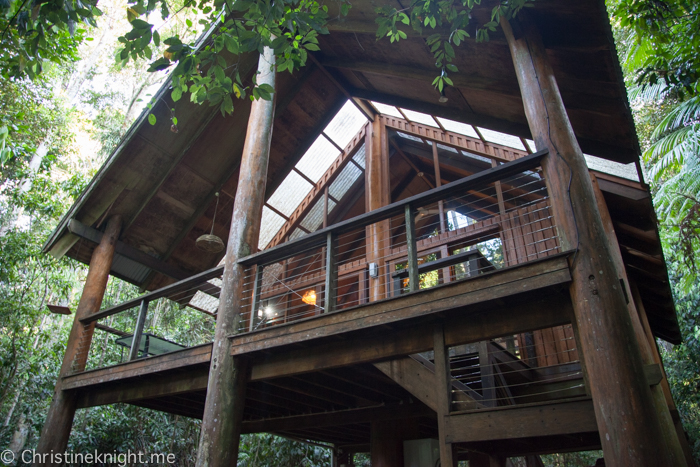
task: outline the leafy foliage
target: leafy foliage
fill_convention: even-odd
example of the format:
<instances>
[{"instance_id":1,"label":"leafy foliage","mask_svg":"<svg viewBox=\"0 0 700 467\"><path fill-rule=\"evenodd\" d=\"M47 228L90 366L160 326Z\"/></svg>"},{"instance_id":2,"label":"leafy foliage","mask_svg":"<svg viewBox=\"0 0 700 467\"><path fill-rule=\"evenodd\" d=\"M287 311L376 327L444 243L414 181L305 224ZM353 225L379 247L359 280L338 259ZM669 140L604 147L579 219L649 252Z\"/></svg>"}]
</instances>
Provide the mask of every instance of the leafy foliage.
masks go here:
<instances>
[{"instance_id":1,"label":"leafy foliage","mask_svg":"<svg viewBox=\"0 0 700 467\"><path fill-rule=\"evenodd\" d=\"M57 153L66 152L71 139L70 135L64 128L71 115L65 110L46 81L40 80L33 81L8 79L0 77L0 183L9 180L22 179L28 163L42 140L49 146L49 155L44 164L44 169L48 168L50 161L55 160Z\"/></svg>"},{"instance_id":2,"label":"leafy foliage","mask_svg":"<svg viewBox=\"0 0 700 467\"><path fill-rule=\"evenodd\" d=\"M87 37L85 29L76 28L76 25L83 23L95 26L95 18L103 13L97 8L97 0L49 0L45 1L12 0L0 2L0 75L6 78L20 78L27 77L33 79L42 73L46 60L59 64L78 59L77 46Z\"/></svg>"},{"instance_id":3,"label":"leafy foliage","mask_svg":"<svg viewBox=\"0 0 700 467\"><path fill-rule=\"evenodd\" d=\"M426 27L436 32L426 38L426 42L434 56L436 67L441 71L432 83L441 93L446 86L454 86L448 72L459 72L458 68L452 63L455 57L454 47L460 45L470 34L475 34L477 42L489 40L489 31L496 31L501 17L511 19L532 0L513 0L500 3L493 8L490 21L477 29L473 24L471 12L482 0L461 0L457 2L445 0L412 0L409 6L401 10L387 6L376 8L378 29L377 39L388 37L392 43L408 37L406 32L400 29L401 25L409 26L420 35Z\"/></svg>"},{"instance_id":4,"label":"leafy foliage","mask_svg":"<svg viewBox=\"0 0 700 467\"><path fill-rule=\"evenodd\" d=\"M698 312L700 308L700 282L696 279L694 283L686 284L684 278L687 268L683 259L684 252L681 246L667 238L665 244L670 276L674 289L674 296L681 332L684 337L683 343L678 346L671 346L660 342L660 348L664 361L667 375L674 397L678 409L696 459L700 458L700 318Z\"/></svg>"},{"instance_id":5,"label":"leafy foliage","mask_svg":"<svg viewBox=\"0 0 700 467\"><path fill-rule=\"evenodd\" d=\"M699 91L698 82L700 75L700 6L698 2L682 0L622 0L614 4L612 15L618 26L626 30L631 39L626 57L627 65L635 69L637 83L641 85L647 84L654 85L661 82L672 88L682 97L684 93L695 94Z\"/></svg>"},{"instance_id":6,"label":"leafy foliage","mask_svg":"<svg viewBox=\"0 0 700 467\"><path fill-rule=\"evenodd\" d=\"M280 467L310 467L331 465L331 449L315 445L307 444L268 434L259 435L242 435L240 443L238 465L242 467L259 467L273 465Z\"/></svg>"}]
</instances>

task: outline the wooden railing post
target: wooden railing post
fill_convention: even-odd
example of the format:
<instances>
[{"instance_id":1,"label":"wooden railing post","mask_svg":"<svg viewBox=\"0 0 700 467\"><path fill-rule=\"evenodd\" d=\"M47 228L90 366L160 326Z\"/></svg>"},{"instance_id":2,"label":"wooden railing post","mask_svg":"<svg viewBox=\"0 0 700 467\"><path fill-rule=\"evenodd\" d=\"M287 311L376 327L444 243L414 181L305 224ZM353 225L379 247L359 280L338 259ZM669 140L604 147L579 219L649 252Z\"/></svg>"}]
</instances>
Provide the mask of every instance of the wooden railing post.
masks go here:
<instances>
[{"instance_id":1,"label":"wooden railing post","mask_svg":"<svg viewBox=\"0 0 700 467\"><path fill-rule=\"evenodd\" d=\"M324 312L327 313L334 311L337 299L337 280L338 276L337 259L337 240L333 232L328 232L326 246L326 274L324 298Z\"/></svg>"},{"instance_id":2,"label":"wooden railing post","mask_svg":"<svg viewBox=\"0 0 700 467\"><path fill-rule=\"evenodd\" d=\"M143 300L140 305L140 307L134 332L132 338L132 343L129 356L129 361L134 360L138 357L138 353L145 323L149 303L147 300ZM145 353L144 357L148 355Z\"/></svg>"},{"instance_id":3,"label":"wooden railing post","mask_svg":"<svg viewBox=\"0 0 700 467\"><path fill-rule=\"evenodd\" d=\"M405 207L406 237L407 237L407 265L409 276L409 283L410 291L413 292L419 290L419 278L417 258L417 245L415 235L415 222L411 206L412 205L408 204Z\"/></svg>"},{"instance_id":4,"label":"wooden railing post","mask_svg":"<svg viewBox=\"0 0 700 467\"><path fill-rule=\"evenodd\" d=\"M256 270L253 287L252 294L251 314L249 326L249 331L253 331L255 328L255 324L258 314L260 303L262 284L264 266L258 264L256 266Z\"/></svg>"}]
</instances>

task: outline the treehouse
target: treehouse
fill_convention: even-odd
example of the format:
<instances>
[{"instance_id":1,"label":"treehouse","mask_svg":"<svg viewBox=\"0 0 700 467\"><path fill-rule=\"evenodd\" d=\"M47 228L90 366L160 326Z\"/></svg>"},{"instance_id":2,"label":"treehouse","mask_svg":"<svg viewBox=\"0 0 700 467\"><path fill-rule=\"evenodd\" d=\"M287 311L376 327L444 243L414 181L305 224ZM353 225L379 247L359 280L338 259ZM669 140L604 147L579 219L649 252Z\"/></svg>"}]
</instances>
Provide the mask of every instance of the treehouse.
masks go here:
<instances>
[{"instance_id":1,"label":"treehouse","mask_svg":"<svg viewBox=\"0 0 700 467\"><path fill-rule=\"evenodd\" d=\"M458 49L453 84L440 93L431 86L436 70L424 37L414 32L397 44L375 39L374 2L357 0L346 18L332 21L306 67L292 74L275 72L271 52L240 57L240 74L274 86L274 100L239 101L233 114L223 118L217 109L171 99L167 84L161 90L152 111L159 123L151 125L141 116L49 238L44 251L91 265L38 451L64 451L76 409L121 402L203 420L197 465L236 465L239 434L263 432L331 445L336 465L351 465L354 453L370 452L373 466L455 465L461 459L473 466L506 465L508 457L525 455L529 466L541 465L539 454L603 448L606 465L694 465L663 370L655 339L677 344L681 340L649 191L640 173L638 143L603 1L537 1L520 18L502 24L487 43L464 42ZM163 300L216 327L210 342L181 342L143 327ZM109 274L141 287L142 295L126 302L101 306ZM493 5L476 8L475 19L485 23ZM133 323L120 329L112 323L129 312ZM211 248L216 236L226 242L226 250ZM105 346L119 358L104 364ZM170 127L171 108L179 122Z\"/></svg>"}]
</instances>

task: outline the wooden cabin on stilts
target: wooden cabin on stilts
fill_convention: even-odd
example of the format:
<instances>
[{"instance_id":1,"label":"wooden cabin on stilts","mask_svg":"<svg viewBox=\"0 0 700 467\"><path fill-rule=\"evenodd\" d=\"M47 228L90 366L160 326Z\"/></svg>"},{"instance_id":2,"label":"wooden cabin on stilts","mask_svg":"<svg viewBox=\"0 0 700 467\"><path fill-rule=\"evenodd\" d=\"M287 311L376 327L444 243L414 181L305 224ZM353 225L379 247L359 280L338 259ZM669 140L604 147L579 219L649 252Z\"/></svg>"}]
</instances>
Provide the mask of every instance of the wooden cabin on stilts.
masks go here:
<instances>
[{"instance_id":1,"label":"wooden cabin on stilts","mask_svg":"<svg viewBox=\"0 0 700 467\"><path fill-rule=\"evenodd\" d=\"M374 1L357 0L345 21L334 21L305 68L277 75L272 51L241 57L240 75L274 87L273 100L240 101L231 117L184 99L174 103L164 85L152 111L163 122L174 108L180 129L148 124L143 114L46 242L45 251L90 264L38 452L64 452L77 409L120 402L202 419L197 466L236 466L240 434L265 432L332 445L336 466L351 466L354 453L370 452L372 467L439 465L506 466L509 457L526 456L528 466L541 465L540 454L601 449L607 466L694 466L664 372L655 339L678 344L681 340L649 192L639 168L639 148L603 0L568 2L540 0L484 42L465 41L455 52L459 71L441 96L430 84L436 72L425 38L416 33L397 44L375 40ZM188 346L146 331L144 323L160 299L203 312L200 319L215 322L213 341ZM109 274L137 285L145 292L136 299L103 308L102 302ZM99 366L100 345L129 349L118 363ZM199 250L196 239L210 232L226 240L222 252ZM109 319L126 311L134 314L133 328L116 330ZM477 19L487 18L491 7L476 8Z\"/></svg>"}]
</instances>

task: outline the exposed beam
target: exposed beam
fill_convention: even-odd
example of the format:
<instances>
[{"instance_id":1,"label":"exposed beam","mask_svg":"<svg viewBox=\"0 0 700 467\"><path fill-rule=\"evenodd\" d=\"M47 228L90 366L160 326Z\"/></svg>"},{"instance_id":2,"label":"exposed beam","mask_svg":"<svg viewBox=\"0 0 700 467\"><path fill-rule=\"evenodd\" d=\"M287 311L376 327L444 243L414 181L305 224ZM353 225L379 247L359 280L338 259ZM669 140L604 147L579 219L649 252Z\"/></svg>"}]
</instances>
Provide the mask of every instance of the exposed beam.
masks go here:
<instances>
[{"instance_id":1,"label":"exposed beam","mask_svg":"<svg viewBox=\"0 0 700 467\"><path fill-rule=\"evenodd\" d=\"M529 138L531 137L529 129L525 123L507 121L502 119L474 113L468 110L442 104L435 103L435 104L394 95L357 88L349 88L348 90L353 96L389 105L401 107L428 114L447 118L464 123L472 125L476 125L514 135Z\"/></svg>"},{"instance_id":2,"label":"exposed beam","mask_svg":"<svg viewBox=\"0 0 700 467\"><path fill-rule=\"evenodd\" d=\"M487 142L480 138L475 138L448 131L444 131L438 128L409 121L389 116L381 116L386 123L387 127L431 142L438 143L461 150L464 150L491 159L495 159L501 162L509 162L527 156L527 152L506 146Z\"/></svg>"},{"instance_id":3,"label":"exposed beam","mask_svg":"<svg viewBox=\"0 0 700 467\"><path fill-rule=\"evenodd\" d=\"M432 349L432 327L419 324L415 326L395 329L392 333L378 332L351 340L335 341L294 350L287 348L265 355L260 353L253 362L251 381L264 380L313 372L331 368L395 358ZM448 346L459 345L569 323L570 300L563 294L555 294L545 300L516 302L473 314L460 313L447 317L445 339ZM122 381L132 385L135 392L149 378L159 378L158 373L181 369L192 379L201 374L202 381L185 387L187 391L205 389L211 352L211 343L159 356L143 359L64 378L64 386L68 389L86 388L90 386L114 387ZM134 377L143 382L136 385Z\"/></svg>"},{"instance_id":4,"label":"exposed beam","mask_svg":"<svg viewBox=\"0 0 700 467\"><path fill-rule=\"evenodd\" d=\"M573 435L581 433L597 432L596 418L593 409L593 404L589 399L569 402L559 402L545 405L539 404L527 407L511 408L500 410L485 411L463 414L453 414L445 418L445 422L447 433L446 438L448 443L475 442L510 439L517 439L568 434Z\"/></svg>"},{"instance_id":5,"label":"exposed beam","mask_svg":"<svg viewBox=\"0 0 700 467\"><path fill-rule=\"evenodd\" d=\"M432 327L422 324L408 329L395 329L392 333L379 332L365 338L312 345L305 349L289 350L258 356L254 363L251 378L256 381L290 375L307 373L324 369L377 361L432 350ZM520 303L493 309L477 315L453 317L447 321L446 343L451 346L495 338L499 336L566 324L571 322L567 311L571 306L566 297L557 297L556 302L542 301Z\"/></svg>"},{"instance_id":6,"label":"exposed beam","mask_svg":"<svg viewBox=\"0 0 700 467\"><path fill-rule=\"evenodd\" d=\"M437 402L435 398L435 373L422 364L410 357L402 357L394 360L376 363L373 365L383 373L405 389L415 397L434 411L437 412ZM471 403L470 408L480 408L481 406L476 400L466 394L459 388L455 387L455 381L453 380L454 399L464 402Z\"/></svg>"},{"instance_id":7,"label":"exposed beam","mask_svg":"<svg viewBox=\"0 0 700 467\"><path fill-rule=\"evenodd\" d=\"M217 193L219 193L224 184L233 176L238 169L241 161L237 160L225 171L223 176L205 197L201 204L190 218L187 223L163 255L163 260L167 260L173 253L195 225L214 199ZM141 285L142 290L146 288L152 280L155 274L151 273Z\"/></svg>"},{"instance_id":8,"label":"exposed beam","mask_svg":"<svg viewBox=\"0 0 700 467\"><path fill-rule=\"evenodd\" d=\"M295 431L301 429L322 427L341 426L383 420L394 420L421 417L427 417L431 418L435 416L433 412L422 404L414 403L412 404L401 404L383 405L327 412L249 421L243 422L242 433L249 433L288 431Z\"/></svg>"},{"instance_id":9,"label":"exposed beam","mask_svg":"<svg viewBox=\"0 0 700 467\"><path fill-rule=\"evenodd\" d=\"M321 61L323 67L345 69L369 74L421 81L430 85L439 73L439 68L423 69L411 66L405 66L376 62L367 62L334 58ZM455 87L490 91L520 99L520 94L517 88L513 84L502 80L500 81L485 77L472 74L459 73L450 76Z\"/></svg>"},{"instance_id":10,"label":"exposed beam","mask_svg":"<svg viewBox=\"0 0 700 467\"><path fill-rule=\"evenodd\" d=\"M135 402L140 400L190 392L206 390L208 378L208 366L201 366L192 368L185 372L155 375L149 375L147 379L143 379L136 383L132 381L126 381L94 387L84 391L79 391L78 407L83 408L116 403Z\"/></svg>"},{"instance_id":11,"label":"exposed beam","mask_svg":"<svg viewBox=\"0 0 700 467\"><path fill-rule=\"evenodd\" d=\"M354 98L342 84L315 58L313 54L308 54L308 57L326 76L345 96L349 100L355 105L355 106L368 120L373 121L375 117L374 111L360 100Z\"/></svg>"}]
</instances>

